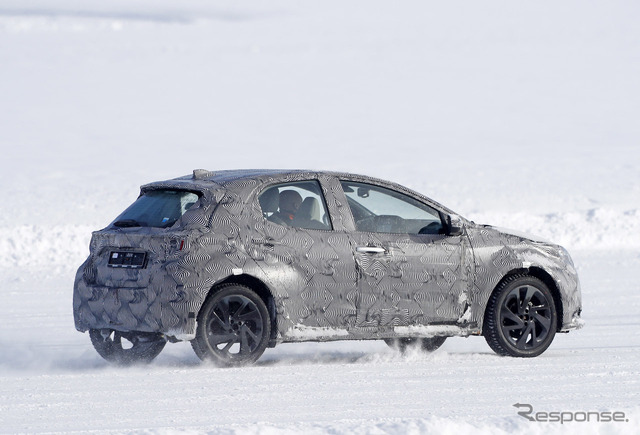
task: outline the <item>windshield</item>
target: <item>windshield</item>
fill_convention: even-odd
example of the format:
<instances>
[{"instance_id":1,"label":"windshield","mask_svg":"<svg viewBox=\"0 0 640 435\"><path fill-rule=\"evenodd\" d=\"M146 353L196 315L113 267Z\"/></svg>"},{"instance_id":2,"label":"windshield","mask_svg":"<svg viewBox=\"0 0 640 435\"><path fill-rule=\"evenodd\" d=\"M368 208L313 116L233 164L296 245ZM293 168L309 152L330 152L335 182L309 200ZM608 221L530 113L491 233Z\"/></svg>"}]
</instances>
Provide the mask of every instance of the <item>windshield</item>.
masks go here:
<instances>
[{"instance_id":1,"label":"windshield","mask_svg":"<svg viewBox=\"0 0 640 435\"><path fill-rule=\"evenodd\" d=\"M191 207L197 202L199 198L198 194L188 191L166 190L150 190L143 194L119 216L114 221L112 225L118 227L148 227L167 228L171 226Z\"/></svg>"}]
</instances>

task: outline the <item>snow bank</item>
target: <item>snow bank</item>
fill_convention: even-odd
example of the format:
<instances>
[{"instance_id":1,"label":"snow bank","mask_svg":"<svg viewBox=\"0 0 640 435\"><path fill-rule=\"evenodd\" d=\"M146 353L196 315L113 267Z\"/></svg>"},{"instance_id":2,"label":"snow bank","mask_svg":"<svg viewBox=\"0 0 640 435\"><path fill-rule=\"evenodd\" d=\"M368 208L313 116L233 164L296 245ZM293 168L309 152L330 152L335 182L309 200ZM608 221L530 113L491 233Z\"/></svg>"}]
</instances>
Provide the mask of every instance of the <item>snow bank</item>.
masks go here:
<instances>
[{"instance_id":1,"label":"snow bank","mask_svg":"<svg viewBox=\"0 0 640 435\"><path fill-rule=\"evenodd\" d=\"M632 433L640 427L638 420L635 416L640 416L640 412L626 413L635 423L567 423L563 424L530 422L520 417L505 418L479 424L468 423L462 419L449 419L436 417L423 419L397 419L353 420L275 425L269 424L260 424L229 426L199 430L188 429L180 430L176 429L153 431L147 433L170 434L188 434L209 433L213 432L228 435L236 434L249 435L296 435L302 433L310 435L333 433L368 434L426 434L433 433L451 435L470 433L481 435L510 435L516 433L525 433L529 435L563 435L569 433L580 433L585 435L606 433L611 435Z\"/></svg>"},{"instance_id":2,"label":"snow bank","mask_svg":"<svg viewBox=\"0 0 640 435\"><path fill-rule=\"evenodd\" d=\"M640 210L636 209L623 211L602 208L581 211L535 215L520 213L474 213L468 216L476 222L506 227L539 236L564 246L570 250L581 249L640 249ZM0 227L0 268L37 268L50 267L67 272L78 267L88 255L88 247L92 231L98 228L85 225L56 225L52 226L38 225L21 225L13 227Z\"/></svg>"},{"instance_id":3,"label":"snow bank","mask_svg":"<svg viewBox=\"0 0 640 435\"><path fill-rule=\"evenodd\" d=\"M54 270L67 272L73 269L77 269L89 253L88 248L91 236L91 232L95 229L88 226L66 226L62 225L54 226L21 225L13 227L0 227L0 268L10 269L17 268L50 268Z\"/></svg>"},{"instance_id":4,"label":"snow bank","mask_svg":"<svg viewBox=\"0 0 640 435\"><path fill-rule=\"evenodd\" d=\"M621 211L604 208L598 208L585 211L579 211L533 215L522 213L501 214L481 213L475 213L469 216L475 222L516 229L532 234L562 245L569 249L635 249L640 247L640 211L636 209Z\"/></svg>"}]
</instances>

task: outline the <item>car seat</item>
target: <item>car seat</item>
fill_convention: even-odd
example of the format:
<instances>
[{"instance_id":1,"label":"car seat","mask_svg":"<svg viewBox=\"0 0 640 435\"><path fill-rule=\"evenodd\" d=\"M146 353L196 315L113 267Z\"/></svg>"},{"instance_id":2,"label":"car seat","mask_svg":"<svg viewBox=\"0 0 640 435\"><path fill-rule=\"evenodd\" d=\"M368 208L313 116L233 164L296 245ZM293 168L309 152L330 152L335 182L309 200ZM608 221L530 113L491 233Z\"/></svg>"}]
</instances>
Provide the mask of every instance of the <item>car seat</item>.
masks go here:
<instances>
[{"instance_id":1,"label":"car seat","mask_svg":"<svg viewBox=\"0 0 640 435\"><path fill-rule=\"evenodd\" d=\"M321 217L320 208L318 200L312 197L305 198L297 211L293 221L293 226L302 228L315 229L327 229L327 226L321 222Z\"/></svg>"}]
</instances>

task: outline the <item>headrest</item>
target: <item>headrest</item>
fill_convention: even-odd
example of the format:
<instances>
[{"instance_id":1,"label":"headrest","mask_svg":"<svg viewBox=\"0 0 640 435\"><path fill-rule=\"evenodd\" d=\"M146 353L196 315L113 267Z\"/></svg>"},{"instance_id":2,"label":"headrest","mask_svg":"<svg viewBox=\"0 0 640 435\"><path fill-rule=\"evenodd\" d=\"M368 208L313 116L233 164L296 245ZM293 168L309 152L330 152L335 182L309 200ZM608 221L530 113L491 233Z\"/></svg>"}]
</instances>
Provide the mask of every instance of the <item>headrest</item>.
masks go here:
<instances>
[{"instance_id":1,"label":"headrest","mask_svg":"<svg viewBox=\"0 0 640 435\"><path fill-rule=\"evenodd\" d=\"M278 210L279 202L279 193L277 187L272 187L263 192L259 197L259 202L263 213L274 213Z\"/></svg>"}]
</instances>

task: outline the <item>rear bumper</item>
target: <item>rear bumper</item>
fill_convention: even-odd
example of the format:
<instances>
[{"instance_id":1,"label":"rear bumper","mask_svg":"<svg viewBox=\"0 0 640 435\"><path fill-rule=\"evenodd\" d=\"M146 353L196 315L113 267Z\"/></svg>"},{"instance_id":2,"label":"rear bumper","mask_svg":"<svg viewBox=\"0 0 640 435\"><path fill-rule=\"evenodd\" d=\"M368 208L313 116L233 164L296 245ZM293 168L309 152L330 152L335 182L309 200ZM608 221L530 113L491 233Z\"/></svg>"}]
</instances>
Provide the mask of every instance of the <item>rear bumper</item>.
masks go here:
<instances>
[{"instance_id":1,"label":"rear bumper","mask_svg":"<svg viewBox=\"0 0 640 435\"><path fill-rule=\"evenodd\" d=\"M181 285L177 285L174 280L165 274L154 274L147 287L139 288L131 288L115 287L91 284L85 277L85 264L78 270L74 284L73 307L75 326L78 331L84 332L90 329L111 329L121 331L157 332L181 340L191 340L195 335L197 308Z\"/></svg>"}]
</instances>

